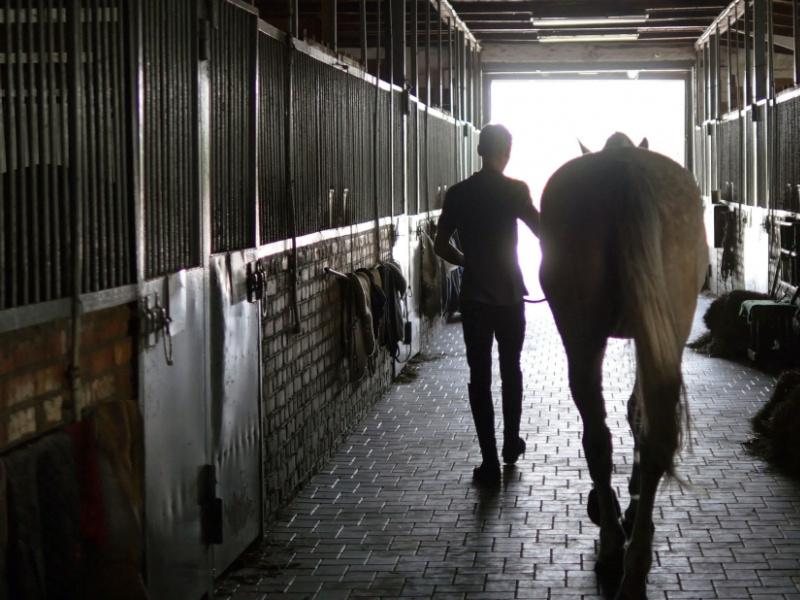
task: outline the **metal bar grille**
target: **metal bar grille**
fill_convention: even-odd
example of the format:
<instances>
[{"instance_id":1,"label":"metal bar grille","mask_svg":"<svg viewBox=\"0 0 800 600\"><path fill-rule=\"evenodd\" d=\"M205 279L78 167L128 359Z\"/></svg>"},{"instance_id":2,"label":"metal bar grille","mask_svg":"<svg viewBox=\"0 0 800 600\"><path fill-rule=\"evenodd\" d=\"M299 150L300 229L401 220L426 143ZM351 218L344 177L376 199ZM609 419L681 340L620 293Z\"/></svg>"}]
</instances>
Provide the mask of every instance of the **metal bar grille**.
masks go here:
<instances>
[{"instance_id":1,"label":"metal bar grille","mask_svg":"<svg viewBox=\"0 0 800 600\"><path fill-rule=\"evenodd\" d=\"M389 129L391 105L390 92L379 88L378 93L378 137L378 142L376 150L378 159L378 205L379 217L391 216L392 210L392 189L390 173L392 166L392 148L390 141Z\"/></svg>"},{"instance_id":2,"label":"metal bar grille","mask_svg":"<svg viewBox=\"0 0 800 600\"><path fill-rule=\"evenodd\" d=\"M212 30L210 37L210 52L209 71L211 104L210 147L211 208L212 212L211 226L212 252L219 252L255 246L255 90L257 39L257 19L254 15L224 1L219 6L219 27Z\"/></svg>"},{"instance_id":3,"label":"metal bar grille","mask_svg":"<svg viewBox=\"0 0 800 600\"><path fill-rule=\"evenodd\" d=\"M449 120L430 114L428 123L429 131L429 152L430 170L428 196L430 203L430 210L440 209L446 189L457 181L457 176L455 168L456 160L455 152L454 135L458 135L458 126Z\"/></svg>"},{"instance_id":4,"label":"metal bar grille","mask_svg":"<svg viewBox=\"0 0 800 600\"><path fill-rule=\"evenodd\" d=\"M122 0L83 0L83 24L82 33L85 131L75 133L83 135L84 163L83 258L83 292L95 291L132 283L135 279L133 252L133 203L131 179L131 134L129 72L130 58L128 54L126 37L131 29L127 3Z\"/></svg>"},{"instance_id":5,"label":"metal bar grille","mask_svg":"<svg viewBox=\"0 0 800 600\"><path fill-rule=\"evenodd\" d=\"M321 197L319 169L319 129L318 90L321 67L319 62L304 54L298 53L293 63L293 77L295 93L293 99L295 115L294 124L293 164L294 168L295 199L297 215L296 222L297 236L317 231L317 213Z\"/></svg>"},{"instance_id":6,"label":"metal bar grille","mask_svg":"<svg viewBox=\"0 0 800 600\"><path fill-rule=\"evenodd\" d=\"M741 200L741 190L739 190L739 182L741 146L739 136L739 120L727 120L721 122L718 127L719 143L720 186L722 198L728 201L737 202Z\"/></svg>"},{"instance_id":7,"label":"metal bar grille","mask_svg":"<svg viewBox=\"0 0 800 600\"><path fill-rule=\"evenodd\" d=\"M402 93L393 90L392 117L393 134L392 143L392 168L394 175L392 180L393 184L393 214L403 214L405 211L405 200L403 192L404 185L403 158L403 153L405 142L403 131L403 120L404 115Z\"/></svg>"},{"instance_id":8,"label":"metal bar grille","mask_svg":"<svg viewBox=\"0 0 800 600\"><path fill-rule=\"evenodd\" d=\"M407 160L407 170L406 174L407 178L407 210L408 214L417 214L419 210L418 176L419 170L418 160L419 158L418 115L418 107L417 103L412 101L410 104L407 122L407 142L406 146Z\"/></svg>"},{"instance_id":9,"label":"metal bar grille","mask_svg":"<svg viewBox=\"0 0 800 600\"><path fill-rule=\"evenodd\" d=\"M84 270L80 288L84 293L124 285L134 281L130 97L128 35L132 29L128 5L120 0L83 0L71 14L64 0L29 0L14 7L0 6L0 208L0 309L57 299L72 293L73 254L71 224L75 201L70 194L71 183L81 179ZM73 96L81 101L73 107L82 115L70 125L68 99L68 68L71 63L81 70L83 87ZM81 171L70 165L68 146L69 138L80 139ZM68 14L80 15L81 23L69 27ZM72 42L81 52L68 52Z\"/></svg>"},{"instance_id":10,"label":"metal bar grille","mask_svg":"<svg viewBox=\"0 0 800 600\"><path fill-rule=\"evenodd\" d=\"M148 0L142 5L143 65L143 156L145 277L149 278L199 265L199 215L197 113L197 28L196 2L189 0L177 0L167 3L156 0Z\"/></svg>"},{"instance_id":11,"label":"metal bar grille","mask_svg":"<svg viewBox=\"0 0 800 600\"><path fill-rule=\"evenodd\" d=\"M258 188L259 196L260 236L262 243L275 242L290 237L288 208L286 204L286 156L284 138L284 124L286 104L285 82L286 45L266 35L259 35L258 50L259 110L257 120L258 160Z\"/></svg>"},{"instance_id":12,"label":"metal bar grille","mask_svg":"<svg viewBox=\"0 0 800 600\"><path fill-rule=\"evenodd\" d=\"M66 63L67 59L66 10L62 3L42 0L19 7L0 7L0 58L0 163L0 309L58 298L71 293L71 237L68 219L58 218L70 201L67 183L67 165Z\"/></svg>"},{"instance_id":13,"label":"metal bar grille","mask_svg":"<svg viewBox=\"0 0 800 600\"><path fill-rule=\"evenodd\" d=\"M778 209L800 211L797 195L800 182L800 98L793 98L787 101L779 103L776 107L777 117L778 152L776 170L777 183L776 188L778 193L773 206Z\"/></svg>"}]
</instances>

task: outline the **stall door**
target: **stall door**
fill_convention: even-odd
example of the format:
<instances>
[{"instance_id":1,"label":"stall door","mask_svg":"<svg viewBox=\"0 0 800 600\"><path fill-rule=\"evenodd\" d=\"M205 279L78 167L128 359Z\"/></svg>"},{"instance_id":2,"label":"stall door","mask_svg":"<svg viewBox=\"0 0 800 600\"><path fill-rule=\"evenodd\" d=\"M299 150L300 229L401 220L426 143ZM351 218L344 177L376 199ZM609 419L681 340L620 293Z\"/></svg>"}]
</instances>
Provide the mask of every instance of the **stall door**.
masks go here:
<instances>
[{"instance_id":1,"label":"stall door","mask_svg":"<svg viewBox=\"0 0 800 600\"><path fill-rule=\"evenodd\" d=\"M199 598L211 588L209 553L201 532L201 507L208 502L203 493L208 486L203 480L209 462L206 396L205 271L198 267L144 283L140 304L141 316L140 372L145 445L145 497L146 571L149 596L155 600L179 598L192 599Z\"/></svg>"},{"instance_id":2,"label":"stall door","mask_svg":"<svg viewBox=\"0 0 800 600\"><path fill-rule=\"evenodd\" d=\"M217 495L221 501L221 538L213 548L216 573L221 573L260 534L261 480L261 451L259 397L260 384L259 353L259 305L248 302L245 252L240 251L211 256L210 320L211 440L217 477Z\"/></svg>"}]
</instances>

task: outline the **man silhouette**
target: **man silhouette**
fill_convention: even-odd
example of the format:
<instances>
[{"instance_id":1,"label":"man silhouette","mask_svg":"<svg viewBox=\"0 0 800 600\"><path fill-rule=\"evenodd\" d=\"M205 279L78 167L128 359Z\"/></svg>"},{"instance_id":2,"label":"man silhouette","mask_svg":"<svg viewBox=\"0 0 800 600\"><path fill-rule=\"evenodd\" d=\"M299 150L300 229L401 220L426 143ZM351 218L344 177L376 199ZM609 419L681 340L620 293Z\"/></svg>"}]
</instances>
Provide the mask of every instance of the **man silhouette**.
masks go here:
<instances>
[{"instance_id":1,"label":"man silhouette","mask_svg":"<svg viewBox=\"0 0 800 600\"><path fill-rule=\"evenodd\" d=\"M514 464L527 447L519 434L522 398L522 379L520 357L525 333L524 296L527 292L517 258L517 219L521 220L537 235L540 215L533 205L527 185L523 182L506 177L503 173L510 157L512 135L503 125L489 124L481 130L477 152L482 158L482 170L448 189L438 223L435 244L435 252L446 261L464 268L460 299L464 339L470 373L468 388L469 400L482 456L482 464L474 469L473 480L480 485L499 485L500 469L495 436L493 403L491 392L491 351L494 337L498 341L504 425L503 459L506 464ZM463 253L449 242L456 231Z\"/></svg>"}]
</instances>

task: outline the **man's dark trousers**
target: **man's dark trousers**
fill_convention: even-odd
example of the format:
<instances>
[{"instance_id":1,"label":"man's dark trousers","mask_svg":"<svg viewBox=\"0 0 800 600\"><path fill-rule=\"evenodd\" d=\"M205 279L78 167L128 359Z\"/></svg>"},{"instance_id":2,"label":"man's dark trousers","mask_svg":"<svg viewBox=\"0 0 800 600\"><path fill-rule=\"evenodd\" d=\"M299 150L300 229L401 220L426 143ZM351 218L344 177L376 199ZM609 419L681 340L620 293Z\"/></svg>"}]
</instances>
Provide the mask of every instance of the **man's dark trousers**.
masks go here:
<instances>
[{"instance_id":1,"label":"man's dark trousers","mask_svg":"<svg viewBox=\"0 0 800 600\"><path fill-rule=\"evenodd\" d=\"M525 332L524 302L508 305L492 305L462 300L461 312L467 359L470 370L469 398L483 459L487 463L498 463L494 424L494 412L491 392L493 339L497 338L502 386L502 403L504 422L504 443L515 443L519 436L522 398L522 377L520 365L520 358Z\"/></svg>"}]
</instances>

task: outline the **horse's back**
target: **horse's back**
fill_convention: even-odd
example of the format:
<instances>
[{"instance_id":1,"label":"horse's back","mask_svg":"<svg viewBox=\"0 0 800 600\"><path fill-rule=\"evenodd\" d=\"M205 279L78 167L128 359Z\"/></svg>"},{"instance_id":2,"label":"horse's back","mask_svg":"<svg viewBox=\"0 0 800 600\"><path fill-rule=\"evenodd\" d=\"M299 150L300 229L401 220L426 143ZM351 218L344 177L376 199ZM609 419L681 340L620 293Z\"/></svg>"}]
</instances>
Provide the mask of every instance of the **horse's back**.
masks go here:
<instances>
[{"instance_id":1,"label":"horse's back","mask_svg":"<svg viewBox=\"0 0 800 600\"><path fill-rule=\"evenodd\" d=\"M543 288L551 302L559 303L612 329L612 334L626 335L619 323L625 320L626 288L624 269L620 269L619 260L629 240L621 238L629 234L631 197L648 210L654 209L655 227L649 234L660 238L660 265L666 285L674 299L680 328L688 331L698 292L705 275L707 255L700 194L691 174L676 162L658 153L632 147L609 149L580 157L567 163L554 173L543 191L541 210L541 238L543 260L540 275ZM574 300L575 295L581 295L584 300Z\"/></svg>"}]
</instances>

